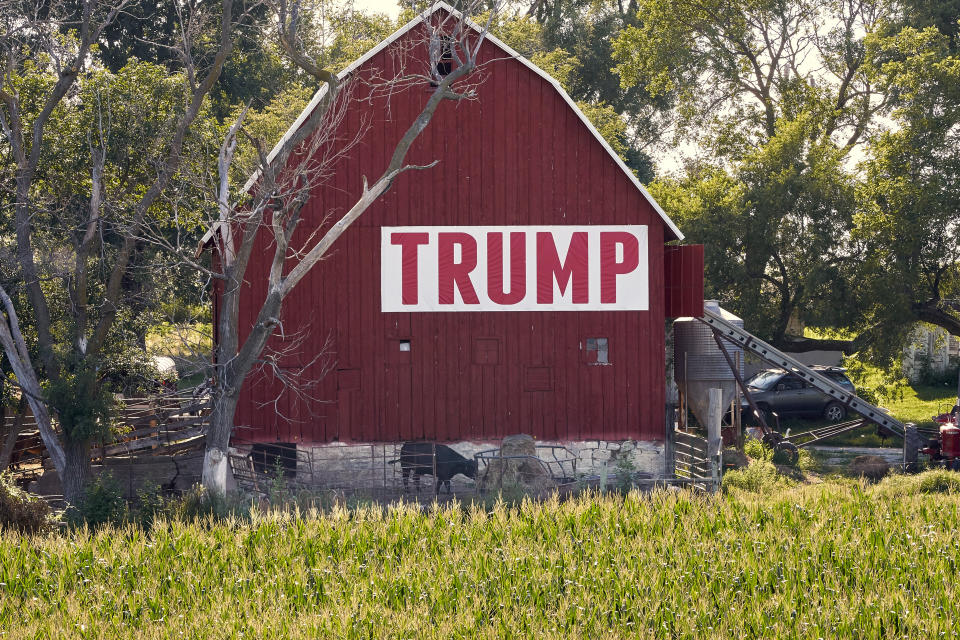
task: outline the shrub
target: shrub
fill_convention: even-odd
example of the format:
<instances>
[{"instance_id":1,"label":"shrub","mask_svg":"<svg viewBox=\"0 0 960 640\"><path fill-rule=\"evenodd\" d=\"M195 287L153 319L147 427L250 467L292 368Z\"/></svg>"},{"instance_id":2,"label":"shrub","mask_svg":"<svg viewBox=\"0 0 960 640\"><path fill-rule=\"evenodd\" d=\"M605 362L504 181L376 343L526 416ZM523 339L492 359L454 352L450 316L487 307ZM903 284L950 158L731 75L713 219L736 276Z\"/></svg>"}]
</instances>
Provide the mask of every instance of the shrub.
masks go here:
<instances>
[{"instance_id":1,"label":"shrub","mask_svg":"<svg viewBox=\"0 0 960 640\"><path fill-rule=\"evenodd\" d=\"M844 356L842 362L848 377L856 386L857 395L865 401L878 406L886 402L902 400L907 384L900 363L892 363L884 369L877 369L852 356Z\"/></svg>"},{"instance_id":2,"label":"shrub","mask_svg":"<svg viewBox=\"0 0 960 640\"><path fill-rule=\"evenodd\" d=\"M795 465L798 470L805 471L811 471L817 468L818 463L810 451L806 449L800 449L797 461Z\"/></svg>"},{"instance_id":3,"label":"shrub","mask_svg":"<svg viewBox=\"0 0 960 640\"><path fill-rule=\"evenodd\" d=\"M171 507L171 511L178 517L185 521L210 520L218 520L233 517L248 518L253 503L238 494L222 494L209 492L206 488L198 484L182 496L179 502Z\"/></svg>"},{"instance_id":4,"label":"shrub","mask_svg":"<svg viewBox=\"0 0 960 640\"><path fill-rule=\"evenodd\" d=\"M750 458L754 460L762 460L769 461L772 459L773 453L769 448L765 447L760 440L753 438L747 438L744 443L744 453Z\"/></svg>"},{"instance_id":5,"label":"shrub","mask_svg":"<svg viewBox=\"0 0 960 640\"><path fill-rule=\"evenodd\" d=\"M172 505L171 501L164 498L162 491L159 485L155 483L148 483L143 485L137 493L135 516L135 520L143 529L149 529L152 525L157 516L167 514L170 510Z\"/></svg>"},{"instance_id":6,"label":"shrub","mask_svg":"<svg viewBox=\"0 0 960 640\"><path fill-rule=\"evenodd\" d=\"M120 487L111 474L103 473L94 479L87 488L85 497L81 505L68 510L68 519L72 525L86 524L95 528L110 524L119 526L127 516L127 506Z\"/></svg>"},{"instance_id":7,"label":"shrub","mask_svg":"<svg viewBox=\"0 0 960 640\"><path fill-rule=\"evenodd\" d=\"M50 529L55 521L48 503L40 497L33 496L17 487L7 474L0 474L0 528L9 528L25 533L41 533Z\"/></svg>"},{"instance_id":8,"label":"shrub","mask_svg":"<svg viewBox=\"0 0 960 640\"><path fill-rule=\"evenodd\" d=\"M750 492L760 493L790 485L789 481L781 475L770 461L755 459L744 469L729 471L723 476L722 487L725 492L734 489Z\"/></svg>"}]
</instances>

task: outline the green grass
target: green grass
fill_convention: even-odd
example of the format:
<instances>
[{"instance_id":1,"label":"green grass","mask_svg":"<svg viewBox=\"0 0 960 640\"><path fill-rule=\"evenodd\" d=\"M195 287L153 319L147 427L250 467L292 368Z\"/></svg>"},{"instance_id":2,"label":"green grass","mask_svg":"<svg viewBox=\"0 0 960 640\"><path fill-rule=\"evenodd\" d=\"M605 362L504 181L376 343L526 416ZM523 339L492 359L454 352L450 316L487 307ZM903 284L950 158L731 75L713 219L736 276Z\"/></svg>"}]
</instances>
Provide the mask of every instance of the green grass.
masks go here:
<instances>
[{"instance_id":1,"label":"green grass","mask_svg":"<svg viewBox=\"0 0 960 640\"><path fill-rule=\"evenodd\" d=\"M889 409L892 415L902 422L912 422L920 426L933 427L932 416L949 411L957 400L957 382L955 378L945 383L933 385L912 384L903 378L891 382L888 374L876 367L859 361L848 359L848 364L852 365L848 371L859 389L866 389L880 396L880 406Z\"/></svg>"},{"instance_id":2,"label":"green grass","mask_svg":"<svg viewBox=\"0 0 960 640\"><path fill-rule=\"evenodd\" d=\"M957 399L957 391L955 385L944 384L935 386L907 386L903 391L902 397L886 401L883 405L890 408L892 414L903 422L913 422L920 426L933 426L932 416L950 411Z\"/></svg>"},{"instance_id":3,"label":"green grass","mask_svg":"<svg viewBox=\"0 0 960 640\"><path fill-rule=\"evenodd\" d=\"M158 523L148 532L132 526L26 537L10 532L0 533L0 628L8 638L242 638L831 638L956 637L960 630L960 478L941 474L893 478L873 487L849 480L817 485L787 484L757 493L735 489L714 498L665 491L648 496L591 496L488 509L449 507L423 512L414 507L370 508L292 515L255 516L251 521Z\"/></svg>"},{"instance_id":4,"label":"green grass","mask_svg":"<svg viewBox=\"0 0 960 640\"><path fill-rule=\"evenodd\" d=\"M817 443L817 446L891 447L898 447L902 445L902 440L891 436L880 436L875 426L866 426ZM789 428L791 437L812 429L832 424L823 420L808 420L796 418L790 418L780 420L781 432L785 433Z\"/></svg>"},{"instance_id":5,"label":"green grass","mask_svg":"<svg viewBox=\"0 0 960 640\"><path fill-rule=\"evenodd\" d=\"M911 385L905 382L896 390L893 397L880 400L880 406L890 410L891 415L904 423L912 422L921 427L930 428L934 426L933 416L949 411L956 401L956 389L945 385ZM818 443L827 446L856 446L860 447L901 446L900 439L889 436L881 436L873 426L867 426ZM792 435L831 424L823 420L809 420L797 418L782 418L780 424L782 433L789 428ZM857 417L852 415L849 419Z\"/></svg>"}]
</instances>

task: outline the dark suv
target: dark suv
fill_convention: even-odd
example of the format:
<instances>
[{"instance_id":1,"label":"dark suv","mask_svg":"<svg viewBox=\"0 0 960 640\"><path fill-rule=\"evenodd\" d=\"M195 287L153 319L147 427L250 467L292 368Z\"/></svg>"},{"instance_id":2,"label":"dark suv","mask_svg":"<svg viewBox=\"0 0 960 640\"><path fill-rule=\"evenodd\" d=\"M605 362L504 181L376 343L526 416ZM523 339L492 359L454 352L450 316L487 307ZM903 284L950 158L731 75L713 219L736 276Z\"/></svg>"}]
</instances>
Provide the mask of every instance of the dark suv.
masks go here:
<instances>
[{"instance_id":1,"label":"dark suv","mask_svg":"<svg viewBox=\"0 0 960 640\"><path fill-rule=\"evenodd\" d=\"M781 416L821 417L834 422L842 421L847 416L847 408L843 405L796 376L780 369L768 369L751 376L745 383L756 405L763 411L774 412ZM844 373L845 369L837 367L813 366L813 371L825 376L846 390L856 394L854 385ZM745 413L751 412L745 397L741 402Z\"/></svg>"}]
</instances>

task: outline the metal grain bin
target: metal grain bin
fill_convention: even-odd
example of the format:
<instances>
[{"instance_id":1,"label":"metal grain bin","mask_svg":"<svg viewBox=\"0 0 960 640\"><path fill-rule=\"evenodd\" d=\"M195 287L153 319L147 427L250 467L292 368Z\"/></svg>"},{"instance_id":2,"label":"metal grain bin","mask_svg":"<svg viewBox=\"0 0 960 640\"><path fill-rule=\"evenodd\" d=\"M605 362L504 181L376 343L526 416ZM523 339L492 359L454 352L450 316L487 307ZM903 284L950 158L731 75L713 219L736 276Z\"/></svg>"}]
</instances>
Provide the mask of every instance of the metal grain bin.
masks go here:
<instances>
[{"instance_id":1,"label":"metal grain bin","mask_svg":"<svg viewBox=\"0 0 960 640\"><path fill-rule=\"evenodd\" d=\"M683 394L690 409L701 424L706 424L710 388L722 389L724 406L731 404L736 390L736 380L726 359L714 340L711 328L696 318L678 318L674 323L674 376L679 392ZM716 300L705 301L705 307L720 315L730 323L743 327L742 319L722 309ZM739 363L739 369L742 376L744 355L741 347L726 341L725 346L733 361Z\"/></svg>"}]
</instances>

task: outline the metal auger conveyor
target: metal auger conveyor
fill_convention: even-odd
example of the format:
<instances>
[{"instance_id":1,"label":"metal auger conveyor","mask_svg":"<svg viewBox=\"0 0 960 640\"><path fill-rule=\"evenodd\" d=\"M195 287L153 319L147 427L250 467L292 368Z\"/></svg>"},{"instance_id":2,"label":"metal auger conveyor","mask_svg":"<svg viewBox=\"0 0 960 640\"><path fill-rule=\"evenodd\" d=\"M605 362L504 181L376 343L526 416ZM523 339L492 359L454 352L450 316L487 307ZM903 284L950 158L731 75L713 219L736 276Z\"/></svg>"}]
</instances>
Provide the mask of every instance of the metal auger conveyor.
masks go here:
<instances>
[{"instance_id":1,"label":"metal auger conveyor","mask_svg":"<svg viewBox=\"0 0 960 640\"><path fill-rule=\"evenodd\" d=\"M879 408L863 400L816 371L759 339L743 329L725 320L718 314L708 309L704 309L704 315L699 319L713 329L715 335L741 347L773 365L792 373L862 417L863 421L871 423L891 434L903 438L906 432L905 425L892 417ZM813 443L804 442L801 446ZM858 426L862 421L856 421Z\"/></svg>"}]
</instances>

